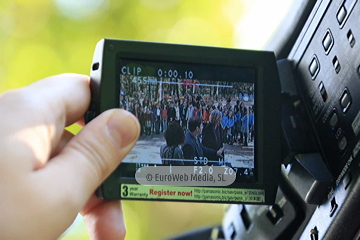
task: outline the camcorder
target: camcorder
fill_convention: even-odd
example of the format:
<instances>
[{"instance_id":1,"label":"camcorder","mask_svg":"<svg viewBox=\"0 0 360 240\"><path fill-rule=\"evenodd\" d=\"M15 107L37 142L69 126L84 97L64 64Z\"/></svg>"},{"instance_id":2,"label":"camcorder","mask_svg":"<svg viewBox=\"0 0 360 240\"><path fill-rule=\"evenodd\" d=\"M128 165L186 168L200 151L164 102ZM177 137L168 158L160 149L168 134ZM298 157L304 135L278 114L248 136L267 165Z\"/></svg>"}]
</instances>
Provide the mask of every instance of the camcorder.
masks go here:
<instances>
[{"instance_id":1,"label":"camcorder","mask_svg":"<svg viewBox=\"0 0 360 240\"><path fill-rule=\"evenodd\" d=\"M360 140L360 94L358 90L360 86L359 24L360 8L357 0L294 1L287 17L263 51L255 51L104 39L97 44L92 64L91 79L92 103L86 116L87 122L109 108L123 108L133 112L138 117L142 130L142 134L133 150L118 168L98 189L97 195L106 199L128 199L232 203L227 208L221 225L197 230L171 238L174 239L360 239L360 219L357 215L360 209L360 164L359 160ZM223 181L224 170L235 174ZM215 173L213 183L209 180L210 172ZM174 168L179 169L178 175L171 175ZM203 175L196 175L201 167L204 171ZM190 103L194 109L188 112Z\"/></svg>"}]
</instances>

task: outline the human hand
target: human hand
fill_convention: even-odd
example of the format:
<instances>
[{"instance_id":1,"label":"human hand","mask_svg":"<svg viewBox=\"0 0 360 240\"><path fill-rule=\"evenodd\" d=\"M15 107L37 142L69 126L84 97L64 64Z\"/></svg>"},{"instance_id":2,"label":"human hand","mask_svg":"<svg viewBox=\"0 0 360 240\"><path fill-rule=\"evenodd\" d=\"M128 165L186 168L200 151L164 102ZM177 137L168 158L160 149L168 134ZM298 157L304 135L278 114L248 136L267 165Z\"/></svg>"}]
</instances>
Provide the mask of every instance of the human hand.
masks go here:
<instances>
[{"instance_id":1,"label":"human hand","mask_svg":"<svg viewBox=\"0 0 360 240\"><path fill-rule=\"evenodd\" d=\"M223 153L224 149L222 148L220 148L217 152L217 156L222 157L223 157Z\"/></svg>"},{"instance_id":2,"label":"human hand","mask_svg":"<svg viewBox=\"0 0 360 240\"><path fill-rule=\"evenodd\" d=\"M119 201L110 201L100 200L92 193L117 166L134 145L139 134L139 127L138 122L134 116L127 112L119 109L106 111L90 122L75 136L63 128L78 121L83 126L82 117L86 111L90 101L89 78L85 76L72 74L64 74L42 80L23 88L7 92L0 96L0 210L0 239L56 239L69 227L79 211L83 215L92 239L120 239L125 237L125 229L122 210Z\"/></svg>"}]
</instances>

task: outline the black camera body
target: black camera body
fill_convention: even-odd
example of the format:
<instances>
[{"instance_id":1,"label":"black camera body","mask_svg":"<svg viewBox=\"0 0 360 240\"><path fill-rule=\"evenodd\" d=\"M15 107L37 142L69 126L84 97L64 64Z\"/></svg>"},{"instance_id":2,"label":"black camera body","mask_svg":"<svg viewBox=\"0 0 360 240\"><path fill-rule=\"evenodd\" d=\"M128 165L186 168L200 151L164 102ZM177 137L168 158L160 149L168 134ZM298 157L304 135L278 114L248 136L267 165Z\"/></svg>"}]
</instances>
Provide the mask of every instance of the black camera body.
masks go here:
<instances>
[{"instance_id":1,"label":"black camera body","mask_svg":"<svg viewBox=\"0 0 360 240\"><path fill-rule=\"evenodd\" d=\"M360 206L359 131L359 110L360 59L358 39L360 35L358 28L360 20L360 6L358 1L351 0L323 1L299 1L297 8L290 12L291 18L298 20L279 31L278 36L284 33L288 37L277 50L278 58L287 58L284 62L278 62L281 79L283 97L289 101L283 104L282 124L284 133L283 148L283 165L282 176L275 205L267 206L232 205L226 213L221 227L212 231L218 231L217 239L360 239L360 221L357 215ZM281 40L273 38L272 42Z\"/></svg>"}]
</instances>

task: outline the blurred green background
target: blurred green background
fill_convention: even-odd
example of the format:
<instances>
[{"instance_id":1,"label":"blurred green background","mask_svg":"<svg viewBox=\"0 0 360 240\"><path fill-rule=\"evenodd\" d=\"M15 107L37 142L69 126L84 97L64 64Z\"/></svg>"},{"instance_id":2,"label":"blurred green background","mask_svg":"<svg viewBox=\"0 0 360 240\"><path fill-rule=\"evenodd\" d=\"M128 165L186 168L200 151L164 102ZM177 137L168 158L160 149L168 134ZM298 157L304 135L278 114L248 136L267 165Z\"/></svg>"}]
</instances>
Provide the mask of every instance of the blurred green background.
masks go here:
<instances>
[{"instance_id":1,"label":"blurred green background","mask_svg":"<svg viewBox=\"0 0 360 240\"><path fill-rule=\"evenodd\" d=\"M0 93L9 89L21 87L48 76L68 72L89 74L92 57L96 43L103 38L116 38L149 41L254 49L261 49L281 21L293 0L134 0L0 0ZM223 213L225 206L220 204L178 203L129 201L123 201L127 230L127 239L161 239L197 228L221 224ZM62 240L75 239L89 239L83 220L79 216L72 226L61 238ZM71 126L70 130L75 133L79 131L79 127Z\"/></svg>"}]
</instances>

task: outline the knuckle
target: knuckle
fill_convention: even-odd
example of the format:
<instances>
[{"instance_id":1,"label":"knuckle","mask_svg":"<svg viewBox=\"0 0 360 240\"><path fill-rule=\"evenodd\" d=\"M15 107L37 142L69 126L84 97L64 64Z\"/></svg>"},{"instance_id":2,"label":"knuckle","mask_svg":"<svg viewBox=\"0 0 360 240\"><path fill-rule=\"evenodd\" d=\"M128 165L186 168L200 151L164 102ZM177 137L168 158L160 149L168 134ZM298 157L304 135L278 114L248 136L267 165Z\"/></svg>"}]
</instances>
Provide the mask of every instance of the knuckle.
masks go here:
<instances>
[{"instance_id":1,"label":"knuckle","mask_svg":"<svg viewBox=\"0 0 360 240\"><path fill-rule=\"evenodd\" d=\"M62 212L57 213L60 214L62 219L66 218L75 219L77 213L81 210L83 203L79 197L78 193L76 193L70 189L66 191L63 190L62 195L58 196L57 200L54 201L54 209L62 209Z\"/></svg>"},{"instance_id":2,"label":"knuckle","mask_svg":"<svg viewBox=\"0 0 360 240\"><path fill-rule=\"evenodd\" d=\"M28 105L30 99L28 98L26 92L21 89L16 89L14 90L6 91L0 95L0 102L2 106L15 106L19 105L19 103ZM17 109L12 108L11 110L13 111Z\"/></svg>"},{"instance_id":3,"label":"knuckle","mask_svg":"<svg viewBox=\"0 0 360 240\"><path fill-rule=\"evenodd\" d=\"M43 101L43 99L38 97L38 92L30 91L29 89L30 85L26 87L22 88L8 91L0 95L0 105L5 107L4 111L9 111L9 114L16 115L20 114L24 116L22 120L27 122L32 121L40 121L46 123L52 123L53 113L55 110L51 109L58 109L60 106L53 106L49 105L49 101Z\"/></svg>"},{"instance_id":4,"label":"knuckle","mask_svg":"<svg viewBox=\"0 0 360 240\"><path fill-rule=\"evenodd\" d=\"M11 100L15 98L17 98L19 91L20 90L15 89L13 90L5 91L4 93L0 94L0 101L4 101Z\"/></svg>"},{"instance_id":5,"label":"knuckle","mask_svg":"<svg viewBox=\"0 0 360 240\"><path fill-rule=\"evenodd\" d=\"M72 149L81 154L82 158L85 163L81 165L88 168L86 172L89 172L91 178L96 180L100 182L107 175L109 171L109 167L106 160L110 158L108 151L104 148L99 147L99 145L93 142L93 138L89 138L85 141L72 141L71 144Z\"/></svg>"}]
</instances>

